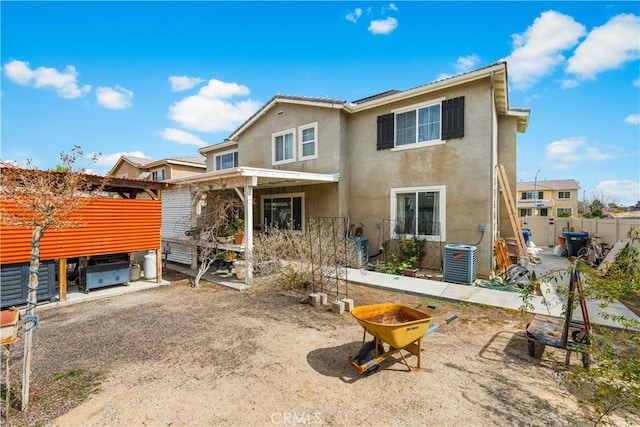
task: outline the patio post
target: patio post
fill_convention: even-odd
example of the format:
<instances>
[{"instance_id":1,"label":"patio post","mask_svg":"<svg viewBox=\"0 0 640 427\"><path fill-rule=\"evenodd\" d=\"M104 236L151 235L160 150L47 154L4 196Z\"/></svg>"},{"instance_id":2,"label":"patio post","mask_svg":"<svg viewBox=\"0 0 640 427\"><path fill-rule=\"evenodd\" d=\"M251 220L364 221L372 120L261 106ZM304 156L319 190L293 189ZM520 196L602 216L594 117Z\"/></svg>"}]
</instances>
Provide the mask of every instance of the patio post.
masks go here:
<instances>
[{"instance_id":1,"label":"patio post","mask_svg":"<svg viewBox=\"0 0 640 427\"><path fill-rule=\"evenodd\" d=\"M253 251L253 185L248 185L244 187L244 201L245 207L244 211L245 231L245 259L246 267L245 284L249 286L252 284L253 269L253 259L252 255Z\"/></svg>"}]
</instances>

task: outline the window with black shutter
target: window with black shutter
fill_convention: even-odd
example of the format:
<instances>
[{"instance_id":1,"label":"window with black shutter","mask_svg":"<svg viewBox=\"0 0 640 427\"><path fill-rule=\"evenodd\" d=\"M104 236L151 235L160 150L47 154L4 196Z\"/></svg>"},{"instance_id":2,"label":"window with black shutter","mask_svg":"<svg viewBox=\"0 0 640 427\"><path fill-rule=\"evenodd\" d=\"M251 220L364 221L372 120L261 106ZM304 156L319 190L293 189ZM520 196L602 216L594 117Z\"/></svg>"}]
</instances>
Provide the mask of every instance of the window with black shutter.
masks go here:
<instances>
[{"instance_id":1,"label":"window with black shutter","mask_svg":"<svg viewBox=\"0 0 640 427\"><path fill-rule=\"evenodd\" d=\"M377 121L377 150L389 149L394 147L394 113L378 116Z\"/></svg>"},{"instance_id":2,"label":"window with black shutter","mask_svg":"<svg viewBox=\"0 0 640 427\"><path fill-rule=\"evenodd\" d=\"M442 102L442 139L446 140L464 137L464 96L450 99L448 99Z\"/></svg>"},{"instance_id":3,"label":"window with black shutter","mask_svg":"<svg viewBox=\"0 0 640 427\"><path fill-rule=\"evenodd\" d=\"M432 142L441 143L446 140L464 137L464 112L465 96L444 100L440 104L436 103L400 113L391 113L383 115L377 117L377 149L380 150L393 148L397 146L409 146L415 144L428 144Z\"/></svg>"}]
</instances>

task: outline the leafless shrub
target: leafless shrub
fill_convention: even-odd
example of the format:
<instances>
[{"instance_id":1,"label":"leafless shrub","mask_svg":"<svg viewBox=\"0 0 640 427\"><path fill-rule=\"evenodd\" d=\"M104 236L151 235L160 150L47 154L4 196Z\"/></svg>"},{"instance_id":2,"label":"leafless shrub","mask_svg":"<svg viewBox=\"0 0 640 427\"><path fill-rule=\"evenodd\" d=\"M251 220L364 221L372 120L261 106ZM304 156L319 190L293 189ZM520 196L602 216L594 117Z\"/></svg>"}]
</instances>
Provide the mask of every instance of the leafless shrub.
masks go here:
<instances>
[{"instance_id":1,"label":"leafless shrub","mask_svg":"<svg viewBox=\"0 0 640 427\"><path fill-rule=\"evenodd\" d=\"M304 234L299 231L271 228L256 237L253 255L256 283L262 286L268 285L286 288L310 287L315 291L321 291L334 295L346 294L346 267L361 268L363 256L356 248L352 239L347 236L342 218L313 218L309 220Z\"/></svg>"}]
</instances>

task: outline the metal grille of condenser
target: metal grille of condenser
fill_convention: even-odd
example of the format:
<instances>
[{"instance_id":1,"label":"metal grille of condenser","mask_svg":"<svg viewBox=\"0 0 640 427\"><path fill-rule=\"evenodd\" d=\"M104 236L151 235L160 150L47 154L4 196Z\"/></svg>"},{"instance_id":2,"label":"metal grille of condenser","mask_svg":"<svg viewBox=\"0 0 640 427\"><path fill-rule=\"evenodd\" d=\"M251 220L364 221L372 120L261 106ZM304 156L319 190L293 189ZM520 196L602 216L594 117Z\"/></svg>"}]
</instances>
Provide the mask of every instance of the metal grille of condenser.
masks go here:
<instances>
[{"instance_id":1,"label":"metal grille of condenser","mask_svg":"<svg viewBox=\"0 0 640 427\"><path fill-rule=\"evenodd\" d=\"M361 268L367 265L369 253L369 245L368 238L363 236L359 236L357 237L353 237L349 240L352 240L354 244L354 248L356 252L356 256L359 264L353 267Z\"/></svg>"},{"instance_id":2,"label":"metal grille of condenser","mask_svg":"<svg viewBox=\"0 0 640 427\"><path fill-rule=\"evenodd\" d=\"M454 244L447 244L444 248L443 277L444 281L462 284L471 284L476 280L477 268L477 248L474 246Z\"/></svg>"}]
</instances>

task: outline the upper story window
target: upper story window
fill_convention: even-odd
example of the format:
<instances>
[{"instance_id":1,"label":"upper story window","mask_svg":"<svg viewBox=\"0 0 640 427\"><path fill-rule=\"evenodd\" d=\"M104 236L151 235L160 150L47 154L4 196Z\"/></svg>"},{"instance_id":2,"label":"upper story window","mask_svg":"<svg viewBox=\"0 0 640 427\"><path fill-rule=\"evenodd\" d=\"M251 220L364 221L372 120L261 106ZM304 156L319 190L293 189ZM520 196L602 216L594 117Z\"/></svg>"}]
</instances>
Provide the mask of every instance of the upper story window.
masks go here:
<instances>
[{"instance_id":1,"label":"upper story window","mask_svg":"<svg viewBox=\"0 0 640 427\"><path fill-rule=\"evenodd\" d=\"M215 170L218 171L235 168L238 167L238 150L233 150L235 151L230 151L221 153L215 155Z\"/></svg>"},{"instance_id":2,"label":"upper story window","mask_svg":"<svg viewBox=\"0 0 640 427\"><path fill-rule=\"evenodd\" d=\"M464 105L465 96L441 100L434 100L427 103L413 106L382 115L377 117L377 149L404 148L426 146L444 143L446 140L464 137Z\"/></svg>"},{"instance_id":3,"label":"upper story window","mask_svg":"<svg viewBox=\"0 0 640 427\"><path fill-rule=\"evenodd\" d=\"M316 158L318 157L317 150L317 138L318 126L317 122L310 124L298 127L299 133L299 144L300 160L304 160Z\"/></svg>"},{"instance_id":4,"label":"upper story window","mask_svg":"<svg viewBox=\"0 0 640 427\"><path fill-rule=\"evenodd\" d=\"M285 131L279 132L272 135L273 165L288 163L295 161L295 129L291 129Z\"/></svg>"},{"instance_id":5,"label":"upper story window","mask_svg":"<svg viewBox=\"0 0 640 427\"><path fill-rule=\"evenodd\" d=\"M398 146L440 140L440 103L424 107L401 113L397 113L395 118L396 126L396 140L395 145Z\"/></svg>"},{"instance_id":6,"label":"upper story window","mask_svg":"<svg viewBox=\"0 0 640 427\"><path fill-rule=\"evenodd\" d=\"M521 200L532 200L536 198L534 195L535 195L535 192L532 191L526 192L523 191L521 195ZM538 191L537 199L543 199L543 191Z\"/></svg>"},{"instance_id":7,"label":"upper story window","mask_svg":"<svg viewBox=\"0 0 640 427\"><path fill-rule=\"evenodd\" d=\"M165 178L165 172L164 167L163 169L159 169L154 171L152 171L152 180L155 181L163 181Z\"/></svg>"},{"instance_id":8,"label":"upper story window","mask_svg":"<svg viewBox=\"0 0 640 427\"><path fill-rule=\"evenodd\" d=\"M571 197L571 192L569 191L559 191L558 194L558 199L570 199Z\"/></svg>"}]
</instances>

